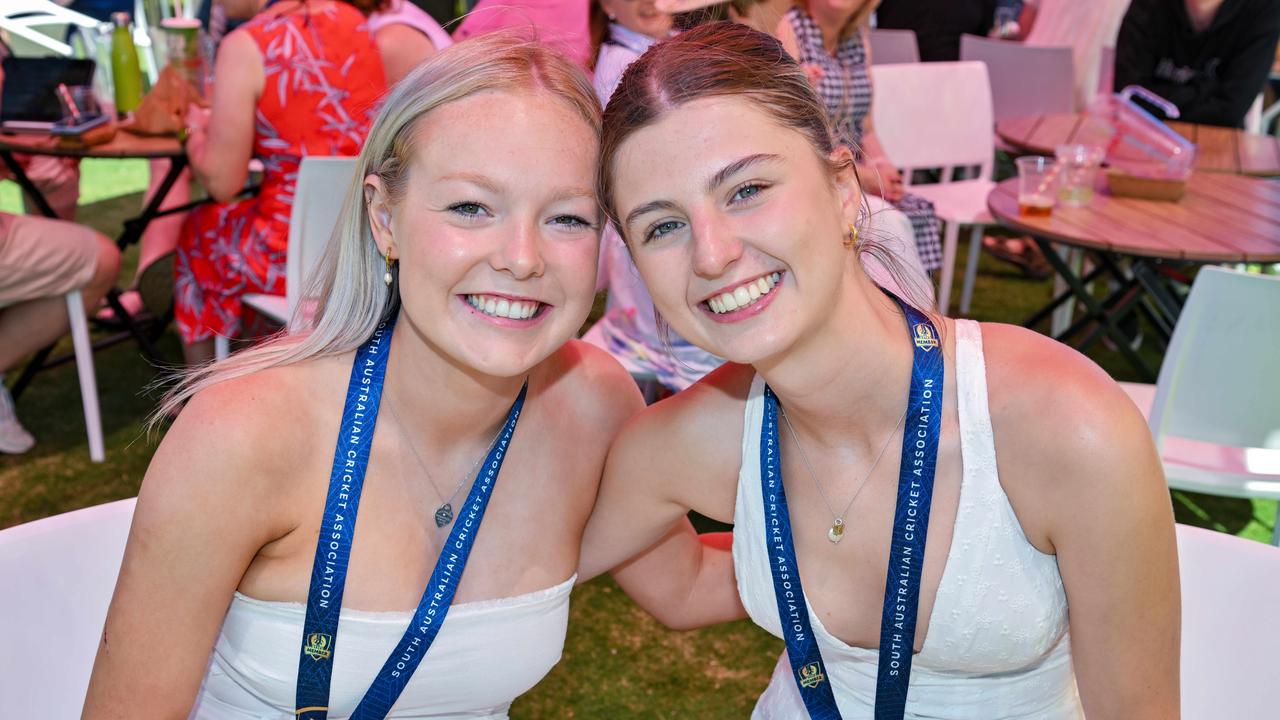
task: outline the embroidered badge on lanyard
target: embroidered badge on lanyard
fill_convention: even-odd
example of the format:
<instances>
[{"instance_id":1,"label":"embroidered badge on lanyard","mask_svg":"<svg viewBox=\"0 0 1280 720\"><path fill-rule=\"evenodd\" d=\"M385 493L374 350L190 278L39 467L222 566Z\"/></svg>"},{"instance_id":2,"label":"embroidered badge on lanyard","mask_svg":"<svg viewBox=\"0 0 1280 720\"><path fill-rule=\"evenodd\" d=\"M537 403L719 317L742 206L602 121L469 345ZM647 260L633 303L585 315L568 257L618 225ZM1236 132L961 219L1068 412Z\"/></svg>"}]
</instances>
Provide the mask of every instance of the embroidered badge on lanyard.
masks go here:
<instances>
[{"instance_id":1,"label":"embroidered badge on lanyard","mask_svg":"<svg viewBox=\"0 0 1280 720\"><path fill-rule=\"evenodd\" d=\"M327 719L333 657L337 650L338 623L356 518L380 401L395 318L383 323L356 352L334 458L327 500L315 556L300 651L295 714L304 720ZM452 602L517 423L527 392L526 382L512 406L498 438L481 467L463 507L447 539L408 628L352 714L352 720L384 719L438 634Z\"/></svg>"},{"instance_id":2,"label":"embroidered badge on lanyard","mask_svg":"<svg viewBox=\"0 0 1280 720\"><path fill-rule=\"evenodd\" d=\"M944 372L944 363L936 329L928 317L895 297L905 316L913 347L913 363L902 449L892 543L890 550L881 627L875 705L875 720L900 720L904 715L912 658L921 576L940 433ZM811 720L841 720L841 716L811 623L800 580L782 476L778 428L778 399L766 385L760 445L760 472L765 521L765 537L779 615L794 680Z\"/></svg>"}]
</instances>

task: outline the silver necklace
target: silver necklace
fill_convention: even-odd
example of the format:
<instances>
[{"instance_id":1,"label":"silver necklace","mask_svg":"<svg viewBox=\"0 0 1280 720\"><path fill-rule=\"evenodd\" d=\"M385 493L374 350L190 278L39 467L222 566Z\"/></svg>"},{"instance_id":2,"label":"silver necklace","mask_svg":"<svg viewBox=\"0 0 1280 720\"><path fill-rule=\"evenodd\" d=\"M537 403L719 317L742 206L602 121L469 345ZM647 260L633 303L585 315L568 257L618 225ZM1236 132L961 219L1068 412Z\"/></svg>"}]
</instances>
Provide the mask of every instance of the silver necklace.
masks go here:
<instances>
[{"instance_id":1,"label":"silver necklace","mask_svg":"<svg viewBox=\"0 0 1280 720\"><path fill-rule=\"evenodd\" d=\"M502 432L502 426L485 451L478 456L469 469L460 479L449 496L445 498L434 481L394 407L389 399L387 405L406 444L434 490L444 501L436 510L434 514L434 519L438 528L442 528L451 523L454 518L452 502L467 480L473 473L495 444Z\"/></svg>"},{"instance_id":2,"label":"silver necklace","mask_svg":"<svg viewBox=\"0 0 1280 720\"><path fill-rule=\"evenodd\" d=\"M885 441L871 466L857 487L849 502L841 513L836 513L815 473L797 434L792 425L784 408L782 408L782 416L799 451L802 461L819 492L825 506L835 519L826 534L831 543L837 544L842 540L845 530L845 517L872 474L891 441L896 435L897 430L904 422L907 411L904 412Z\"/></svg>"}]
</instances>

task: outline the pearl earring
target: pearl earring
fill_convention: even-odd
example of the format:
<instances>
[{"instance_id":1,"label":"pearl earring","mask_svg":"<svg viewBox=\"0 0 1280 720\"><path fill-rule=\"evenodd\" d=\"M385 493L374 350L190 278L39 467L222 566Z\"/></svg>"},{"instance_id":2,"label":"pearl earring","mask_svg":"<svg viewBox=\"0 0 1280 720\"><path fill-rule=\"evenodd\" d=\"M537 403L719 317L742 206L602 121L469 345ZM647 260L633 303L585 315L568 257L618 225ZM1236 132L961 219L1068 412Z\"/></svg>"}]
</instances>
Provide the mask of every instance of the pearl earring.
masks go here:
<instances>
[{"instance_id":1,"label":"pearl earring","mask_svg":"<svg viewBox=\"0 0 1280 720\"><path fill-rule=\"evenodd\" d=\"M393 276L391 272L393 262L390 254L390 250L388 249L385 255L386 269L384 276L384 282L389 288L393 282Z\"/></svg>"}]
</instances>

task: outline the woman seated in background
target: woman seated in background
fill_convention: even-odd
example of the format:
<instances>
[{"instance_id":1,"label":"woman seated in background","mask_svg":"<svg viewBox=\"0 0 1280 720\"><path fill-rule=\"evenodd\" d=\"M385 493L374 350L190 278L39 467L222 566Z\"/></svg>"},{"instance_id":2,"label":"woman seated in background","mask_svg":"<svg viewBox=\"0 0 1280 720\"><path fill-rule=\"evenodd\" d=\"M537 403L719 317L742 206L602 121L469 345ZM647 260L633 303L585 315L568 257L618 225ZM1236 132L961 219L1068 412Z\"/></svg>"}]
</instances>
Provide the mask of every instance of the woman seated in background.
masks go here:
<instances>
[{"instance_id":1,"label":"woman seated in background","mask_svg":"<svg viewBox=\"0 0 1280 720\"><path fill-rule=\"evenodd\" d=\"M514 44L499 34L459 44L430 59L396 86L368 136L332 240L308 293L318 305L298 332L242 352L193 374L166 402L166 411L189 398L152 460L144 481L88 694L85 718L286 718L349 717L359 704L361 717L504 718L513 699L536 684L560 658L584 526L592 507L608 446L621 423L642 405L634 383L606 353L571 339L591 311L601 216L593 188L600 110L584 73L541 44Z\"/></svg>"},{"instance_id":2,"label":"woman seated in background","mask_svg":"<svg viewBox=\"0 0 1280 720\"><path fill-rule=\"evenodd\" d=\"M409 0L387 0L385 5L369 16L369 25L383 62L388 84L393 85L419 64L454 43L449 34L427 13Z\"/></svg>"},{"instance_id":3,"label":"woman seated in background","mask_svg":"<svg viewBox=\"0 0 1280 720\"><path fill-rule=\"evenodd\" d=\"M614 573L625 589L673 626L724 607L718 592L737 592L752 620L788 644L752 717L761 720L882 717L1053 720L1088 718L1164 719L1178 716L1179 586L1171 502L1145 421L1124 392L1099 367L1069 348L1023 328L931 316L911 291L891 296L865 273L859 256L876 248L865 237L860 172L848 147L834 143L806 74L774 39L737 25L719 23L700 27L654 46L628 69L605 115L599 175L600 200L629 247L657 308L677 333L729 362L681 394L656 404L630 421L614 443L583 547L611 549L604 566L624 562L638 547L655 549ZM685 530L688 509L734 525L732 567ZM668 597L692 598L678 619L661 616ZM659 556L671 573L632 577Z\"/></svg>"},{"instance_id":4,"label":"woman seated in background","mask_svg":"<svg viewBox=\"0 0 1280 720\"><path fill-rule=\"evenodd\" d=\"M209 112L190 112L186 151L197 179L215 202L193 210L179 236L175 266L175 316L187 363L196 364L213 358L215 336L234 337L241 329L240 298L245 293L284 294L287 235L298 168L303 155L348 156L358 154L387 83L382 64L364 13L377 7L369 0L283 0L267 5L265 0L222 0L228 16L254 18L225 37L218 51L213 98ZM257 197L231 202L246 183L249 159L260 156L266 169Z\"/></svg>"},{"instance_id":5,"label":"woman seated in background","mask_svg":"<svg viewBox=\"0 0 1280 720\"><path fill-rule=\"evenodd\" d=\"M791 9L779 24L775 34L789 54L801 64L815 87L832 125L837 143L853 150L864 192L882 198L909 218L913 226L916 249L925 271L933 271L941 267L942 253L939 222L929 201L907 193L901 174L879 143L872 124L873 90L869 72L871 57L867 36L870 18L880 0L804 0Z\"/></svg>"}]
</instances>

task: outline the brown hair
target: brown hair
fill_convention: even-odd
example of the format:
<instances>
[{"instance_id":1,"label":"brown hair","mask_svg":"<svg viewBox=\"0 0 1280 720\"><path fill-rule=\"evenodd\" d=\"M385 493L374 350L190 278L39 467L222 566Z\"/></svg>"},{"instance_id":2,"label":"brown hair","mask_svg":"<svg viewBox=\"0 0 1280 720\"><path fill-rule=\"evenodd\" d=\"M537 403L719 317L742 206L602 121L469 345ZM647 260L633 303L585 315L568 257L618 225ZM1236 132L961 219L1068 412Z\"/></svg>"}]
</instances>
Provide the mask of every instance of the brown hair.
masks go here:
<instances>
[{"instance_id":1,"label":"brown hair","mask_svg":"<svg viewBox=\"0 0 1280 720\"><path fill-rule=\"evenodd\" d=\"M625 242L627 236L618 219L614 196L614 167L620 147L632 134L657 121L663 114L694 100L730 96L750 101L780 125L803 135L832 175L848 166L857 180L857 171L850 158L838 164L831 159L835 147L825 108L805 73L774 37L734 22L719 22L702 25L654 45L626 69L604 113L597 177L597 190L601 206ZM913 306L927 308L926 295L894 255L864 227L856 252L874 257L888 270ZM863 198L864 217L869 217L870 209Z\"/></svg>"},{"instance_id":2,"label":"brown hair","mask_svg":"<svg viewBox=\"0 0 1280 720\"><path fill-rule=\"evenodd\" d=\"M613 172L618 149L629 136L655 122L663 114L696 99L731 96L750 100L783 126L801 133L825 162L834 148L825 110L804 72L775 38L736 23L718 22L702 25L653 46L626 69L604 114L597 182L599 198L608 216L617 224L613 193Z\"/></svg>"}]
</instances>

